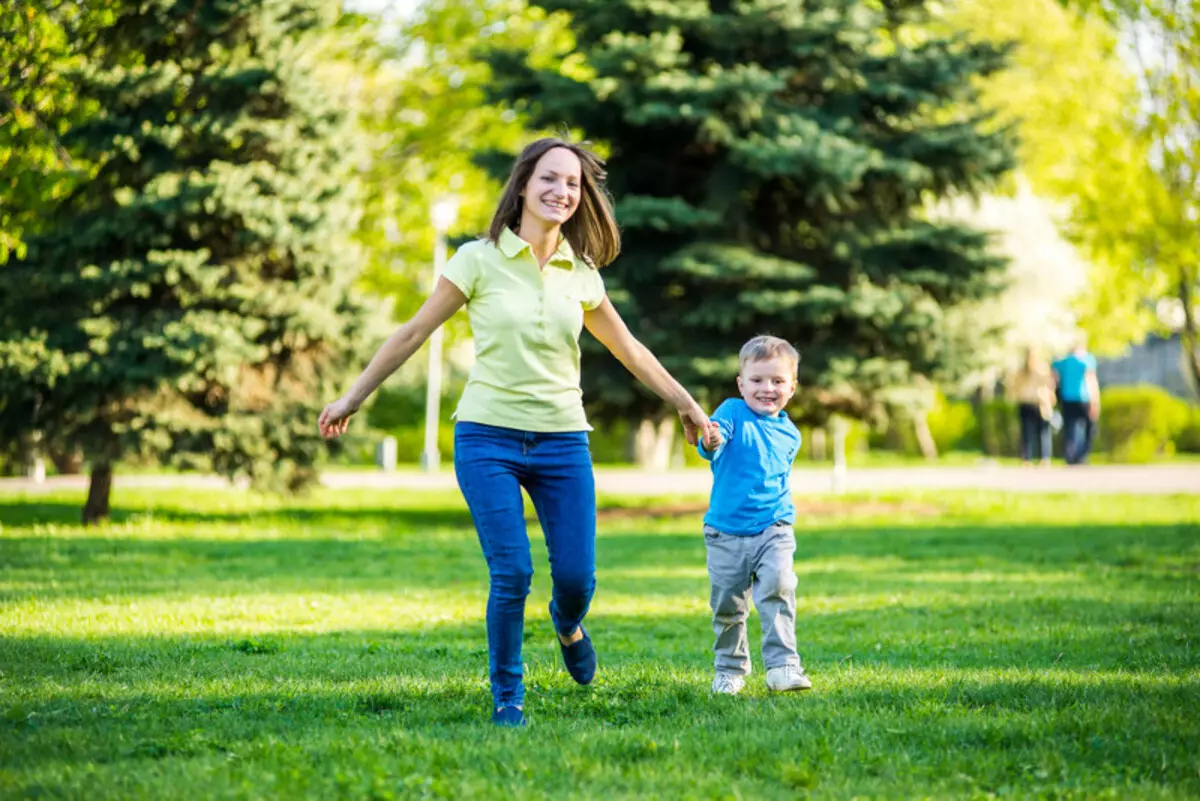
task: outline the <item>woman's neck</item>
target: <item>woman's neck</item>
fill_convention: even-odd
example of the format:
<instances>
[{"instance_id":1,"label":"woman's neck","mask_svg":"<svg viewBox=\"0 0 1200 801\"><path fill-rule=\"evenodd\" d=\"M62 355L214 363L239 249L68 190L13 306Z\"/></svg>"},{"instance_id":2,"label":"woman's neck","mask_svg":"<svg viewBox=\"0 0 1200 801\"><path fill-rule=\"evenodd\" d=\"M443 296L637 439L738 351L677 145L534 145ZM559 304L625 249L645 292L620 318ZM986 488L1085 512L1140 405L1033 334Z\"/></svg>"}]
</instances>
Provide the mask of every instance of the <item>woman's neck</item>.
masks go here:
<instances>
[{"instance_id":1,"label":"woman's neck","mask_svg":"<svg viewBox=\"0 0 1200 801\"><path fill-rule=\"evenodd\" d=\"M557 249L561 234L561 225L548 225L527 214L522 216L517 232L518 237L529 243L540 268L546 264Z\"/></svg>"}]
</instances>

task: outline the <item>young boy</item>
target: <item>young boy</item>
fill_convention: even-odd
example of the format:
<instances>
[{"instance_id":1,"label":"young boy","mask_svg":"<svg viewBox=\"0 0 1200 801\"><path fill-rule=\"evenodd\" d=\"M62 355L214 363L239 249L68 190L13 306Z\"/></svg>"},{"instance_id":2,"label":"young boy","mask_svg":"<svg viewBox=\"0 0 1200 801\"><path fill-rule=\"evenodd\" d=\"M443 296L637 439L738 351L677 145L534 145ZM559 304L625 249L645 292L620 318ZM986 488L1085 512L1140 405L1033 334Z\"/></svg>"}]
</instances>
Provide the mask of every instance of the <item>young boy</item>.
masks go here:
<instances>
[{"instance_id":1,"label":"young boy","mask_svg":"<svg viewBox=\"0 0 1200 801\"><path fill-rule=\"evenodd\" d=\"M711 691L732 696L742 690L751 671L746 626L751 592L762 623L767 687L773 691L807 690L812 686L799 661L795 639L794 508L790 486L790 471L802 438L783 410L795 392L799 354L791 344L776 337L758 336L746 343L739 353L740 369L737 383L742 398L726 400L714 413L698 447L701 455L712 463L713 481L709 510L703 519L715 638L715 674Z\"/></svg>"}]
</instances>

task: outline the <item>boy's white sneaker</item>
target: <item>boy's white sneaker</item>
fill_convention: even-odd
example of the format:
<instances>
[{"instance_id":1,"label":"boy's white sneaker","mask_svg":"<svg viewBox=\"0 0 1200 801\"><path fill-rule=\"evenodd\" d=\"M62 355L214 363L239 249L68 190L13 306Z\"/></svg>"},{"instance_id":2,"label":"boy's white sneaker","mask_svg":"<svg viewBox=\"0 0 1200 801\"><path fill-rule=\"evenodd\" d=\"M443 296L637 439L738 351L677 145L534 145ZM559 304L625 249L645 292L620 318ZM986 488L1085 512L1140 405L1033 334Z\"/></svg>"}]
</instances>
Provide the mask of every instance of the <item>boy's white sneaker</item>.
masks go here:
<instances>
[{"instance_id":1,"label":"boy's white sneaker","mask_svg":"<svg viewBox=\"0 0 1200 801\"><path fill-rule=\"evenodd\" d=\"M735 695L739 693L745 686L745 681L744 677L734 674L718 672L714 677L712 684L712 693L716 694Z\"/></svg>"},{"instance_id":2,"label":"boy's white sneaker","mask_svg":"<svg viewBox=\"0 0 1200 801\"><path fill-rule=\"evenodd\" d=\"M788 666L769 668L766 674L766 682L769 690L777 692L783 692L807 690L812 688L812 683L800 666Z\"/></svg>"}]
</instances>

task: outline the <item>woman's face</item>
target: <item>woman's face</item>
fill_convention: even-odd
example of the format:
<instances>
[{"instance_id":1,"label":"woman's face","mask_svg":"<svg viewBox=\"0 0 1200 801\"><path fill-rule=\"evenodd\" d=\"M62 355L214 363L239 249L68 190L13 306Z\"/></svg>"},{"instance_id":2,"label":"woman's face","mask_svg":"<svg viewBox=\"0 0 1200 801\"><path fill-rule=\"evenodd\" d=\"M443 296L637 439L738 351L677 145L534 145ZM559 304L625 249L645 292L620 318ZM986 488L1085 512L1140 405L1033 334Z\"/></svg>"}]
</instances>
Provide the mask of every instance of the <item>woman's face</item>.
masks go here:
<instances>
[{"instance_id":1,"label":"woman's face","mask_svg":"<svg viewBox=\"0 0 1200 801\"><path fill-rule=\"evenodd\" d=\"M581 195L581 165L577 156L568 149L557 147L548 151L538 160L523 191L524 212L549 225L561 225L568 221L578 208Z\"/></svg>"}]
</instances>

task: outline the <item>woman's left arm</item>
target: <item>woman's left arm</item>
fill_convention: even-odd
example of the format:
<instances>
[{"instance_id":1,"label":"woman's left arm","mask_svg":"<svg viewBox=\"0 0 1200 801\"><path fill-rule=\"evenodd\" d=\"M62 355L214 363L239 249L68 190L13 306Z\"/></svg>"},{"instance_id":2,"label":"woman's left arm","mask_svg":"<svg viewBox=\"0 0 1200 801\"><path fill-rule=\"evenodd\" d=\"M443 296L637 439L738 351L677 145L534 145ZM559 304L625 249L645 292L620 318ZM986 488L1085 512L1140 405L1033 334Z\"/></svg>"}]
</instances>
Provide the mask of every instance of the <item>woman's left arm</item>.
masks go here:
<instances>
[{"instance_id":1,"label":"woman's left arm","mask_svg":"<svg viewBox=\"0 0 1200 801\"><path fill-rule=\"evenodd\" d=\"M633 336L609 299L605 297L600 305L584 313L584 323L589 332L609 350L636 378L677 409L685 430L685 437L690 445L697 445L699 433L708 423L708 417L686 389L676 381L649 350Z\"/></svg>"}]
</instances>

